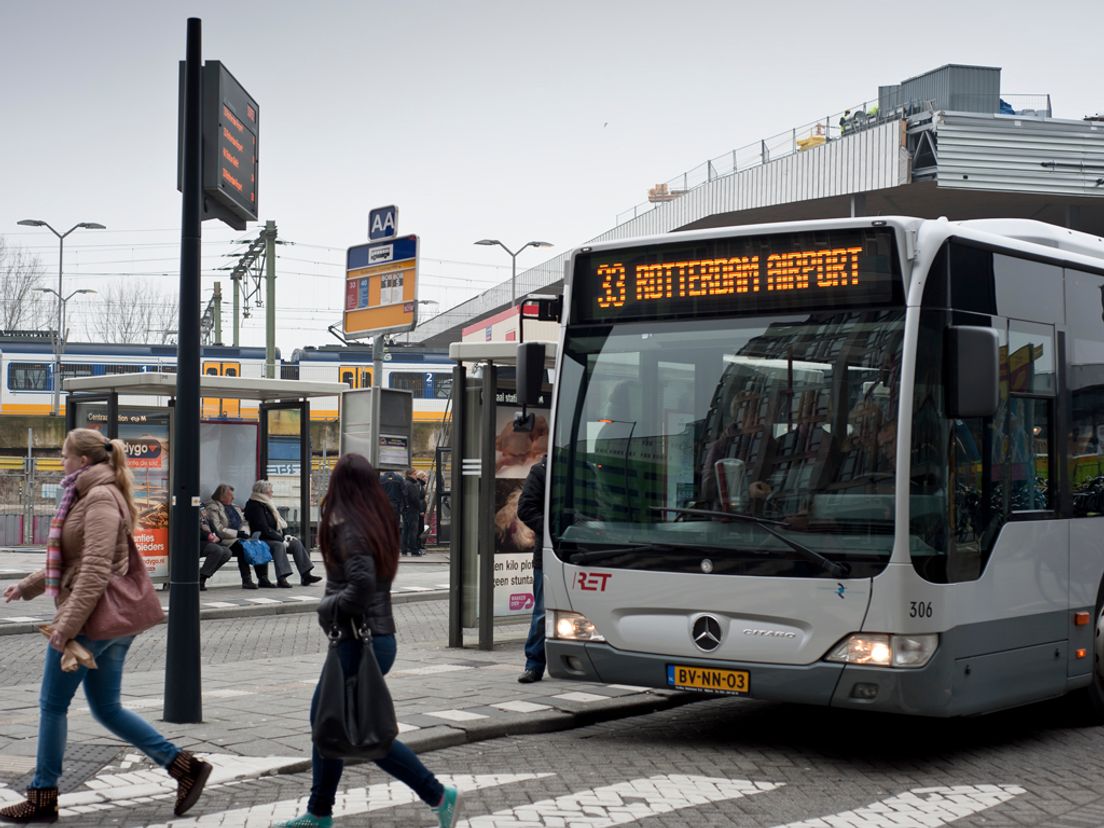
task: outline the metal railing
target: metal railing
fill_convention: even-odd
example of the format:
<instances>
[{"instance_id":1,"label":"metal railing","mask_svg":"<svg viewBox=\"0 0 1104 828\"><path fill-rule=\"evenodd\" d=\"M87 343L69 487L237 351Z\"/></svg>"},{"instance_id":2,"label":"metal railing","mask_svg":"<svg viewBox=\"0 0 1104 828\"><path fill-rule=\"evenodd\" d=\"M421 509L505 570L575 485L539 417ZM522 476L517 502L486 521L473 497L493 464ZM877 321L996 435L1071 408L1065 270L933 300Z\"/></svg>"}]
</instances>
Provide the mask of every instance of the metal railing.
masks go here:
<instances>
[{"instance_id":1,"label":"metal railing","mask_svg":"<svg viewBox=\"0 0 1104 828\"><path fill-rule=\"evenodd\" d=\"M49 532L49 523L55 511L61 480L63 476L60 458L36 458L0 457L0 546L45 545Z\"/></svg>"},{"instance_id":2,"label":"metal railing","mask_svg":"<svg viewBox=\"0 0 1104 828\"><path fill-rule=\"evenodd\" d=\"M930 100L912 100L901 103L890 111L880 112L878 100L862 102L844 110L792 128L720 155L653 187L648 200L616 215L615 225L620 225L652 210L657 204L672 201L690 191L723 177L759 166L824 144L887 121L904 118L935 108ZM1000 100L1010 105L1013 114L1020 113L1034 117L1051 117L1050 94L1025 95L1001 93ZM955 100L965 102L967 95L956 95Z\"/></svg>"}]
</instances>

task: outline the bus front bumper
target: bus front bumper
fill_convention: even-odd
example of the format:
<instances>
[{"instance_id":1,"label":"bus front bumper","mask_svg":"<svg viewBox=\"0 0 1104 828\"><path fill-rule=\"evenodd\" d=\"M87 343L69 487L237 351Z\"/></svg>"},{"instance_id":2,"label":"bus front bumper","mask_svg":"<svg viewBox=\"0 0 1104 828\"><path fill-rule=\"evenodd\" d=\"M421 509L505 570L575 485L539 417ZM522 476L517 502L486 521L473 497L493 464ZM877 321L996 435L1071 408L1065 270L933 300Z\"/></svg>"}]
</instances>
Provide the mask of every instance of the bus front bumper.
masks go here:
<instances>
[{"instance_id":1,"label":"bus front bumper","mask_svg":"<svg viewBox=\"0 0 1104 828\"><path fill-rule=\"evenodd\" d=\"M607 643L584 643L549 639L546 643L547 667L551 677L573 680L672 689L668 682L668 666L744 671L748 672L748 692L740 695L756 699L939 717L970 715L982 712L988 707L1008 707L1039 698L997 699L992 692L972 692L954 680L963 667L952 657L950 647L941 647L926 667L913 669L888 669L820 662L804 665L728 662L617 651Z\"/></svg>"}]
</instances>

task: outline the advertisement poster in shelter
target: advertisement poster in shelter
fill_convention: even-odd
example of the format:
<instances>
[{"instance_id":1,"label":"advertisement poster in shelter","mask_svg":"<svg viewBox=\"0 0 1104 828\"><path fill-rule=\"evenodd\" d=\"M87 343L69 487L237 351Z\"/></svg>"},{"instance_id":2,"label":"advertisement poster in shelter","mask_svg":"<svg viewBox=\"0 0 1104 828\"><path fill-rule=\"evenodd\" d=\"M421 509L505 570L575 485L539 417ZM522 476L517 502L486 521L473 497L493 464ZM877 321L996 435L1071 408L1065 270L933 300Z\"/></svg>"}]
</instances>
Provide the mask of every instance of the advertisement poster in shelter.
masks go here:
<instances>
[{"instance_id":1,"label":"advertisement poster in shelter","mask_svg":"<svg viewBox=\"0 0 1104 828\"><path fill-rule=\"evenodd\" d=\"M129 468L134 478L133 494L138 513L137 522L133 529L133 535L151 578L168 577L169 522L169 472L170 428L168 412L158 410L137 412L130 410L118 417L117 434L124 444ZM106 409L88 411L87 426L105 432Z\"/></svg>"},{"instance_id":2,"label":"advertisement poster in shelter","mask_svg":"<svg viewBox=\"0 0 1104 828\"><path fill-rule=\"evenodd\" d=\"M549 407L528 407L527 413L533 415L533 428L529 431L514 430L515 415L520 413L514 393L500 391L496 415L495 466L495 507L494 616L528 615L534 606L533 583L533 554L540 539L517 516L518 500L530 469L548 451L549 429Z\"/></svg>"}]
</instances>

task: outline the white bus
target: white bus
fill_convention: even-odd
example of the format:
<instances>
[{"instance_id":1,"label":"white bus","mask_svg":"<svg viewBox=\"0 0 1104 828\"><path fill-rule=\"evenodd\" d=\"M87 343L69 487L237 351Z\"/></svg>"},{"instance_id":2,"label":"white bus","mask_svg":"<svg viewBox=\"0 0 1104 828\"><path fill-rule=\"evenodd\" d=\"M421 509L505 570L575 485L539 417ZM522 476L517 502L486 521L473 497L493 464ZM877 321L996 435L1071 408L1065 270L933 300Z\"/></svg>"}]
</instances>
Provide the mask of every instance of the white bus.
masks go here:
<instances>
[{"instance_id":1,"label":"white bus","mask_svg":"<svg viewBox=\"0 0 1104 828\"><path fill-rule=\"evenodd\" d=\"M1074 692L1087 719L1098 720L1104 707L1104 239L1035 222L1000 220L954 222L886 216L695 231L580 248L572 257L565 290L543 544L548 670L555 677L935 716L978 714Z\"/></svg>"}]
</instances>

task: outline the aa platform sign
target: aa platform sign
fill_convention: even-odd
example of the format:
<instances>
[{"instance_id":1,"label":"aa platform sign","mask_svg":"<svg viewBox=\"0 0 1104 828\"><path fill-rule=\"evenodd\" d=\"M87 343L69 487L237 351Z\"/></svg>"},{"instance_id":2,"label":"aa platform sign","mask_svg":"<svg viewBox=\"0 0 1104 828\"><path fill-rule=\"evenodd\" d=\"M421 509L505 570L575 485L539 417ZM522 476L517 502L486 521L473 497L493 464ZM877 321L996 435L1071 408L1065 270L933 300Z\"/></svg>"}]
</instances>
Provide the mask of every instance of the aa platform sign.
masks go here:
<instances>
[{"instance_id":1,"label":"aa platform sign","mask_svg":"<svg viewBox=\"0 0 1104 828\"><path fill-rule=\"evenodd\" d=\"M363 244L348 248L344 308L344 335L348 338L360 338L378 334L411 331L417 324L417 272L418 236L405 236L391 241Z\"/></svg>"}]
</instances>

